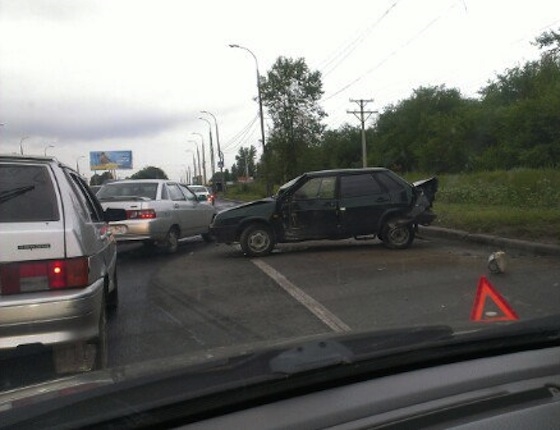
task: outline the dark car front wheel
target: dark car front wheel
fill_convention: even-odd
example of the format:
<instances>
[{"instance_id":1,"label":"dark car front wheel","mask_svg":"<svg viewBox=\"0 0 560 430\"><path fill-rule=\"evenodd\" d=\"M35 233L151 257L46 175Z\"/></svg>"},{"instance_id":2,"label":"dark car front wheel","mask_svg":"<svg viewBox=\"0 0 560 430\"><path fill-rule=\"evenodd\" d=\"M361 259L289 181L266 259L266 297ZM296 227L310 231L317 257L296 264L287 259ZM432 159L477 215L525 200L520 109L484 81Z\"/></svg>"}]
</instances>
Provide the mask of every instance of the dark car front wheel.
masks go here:
<instances>
[{"instance_id":1,"label":"dark car front wheel","mask_svg":"<svg viewBox=\"0 0 560 430\"><path fill-rule=\"evenodd\" d=\"M380 237L386 247L393 249L404 249L409 247L413 242L415 235L415 231L412 224L400 224L396 222L388 222L384 227Z\"/></svg>"},{"instance_id":2,"label":"dark car front wheel","mask_svg":"<svg viewBox=\"0 0 560 430\"><path fill-rule=\"evenodd\" d=\"M242 233L240 239L240 244L243 251L247 256L258 257L267 255L271 252L275 245L274 237L271 229L267 226L263 224L252 224L245 228Z\"/></svg>"}]
</instances>

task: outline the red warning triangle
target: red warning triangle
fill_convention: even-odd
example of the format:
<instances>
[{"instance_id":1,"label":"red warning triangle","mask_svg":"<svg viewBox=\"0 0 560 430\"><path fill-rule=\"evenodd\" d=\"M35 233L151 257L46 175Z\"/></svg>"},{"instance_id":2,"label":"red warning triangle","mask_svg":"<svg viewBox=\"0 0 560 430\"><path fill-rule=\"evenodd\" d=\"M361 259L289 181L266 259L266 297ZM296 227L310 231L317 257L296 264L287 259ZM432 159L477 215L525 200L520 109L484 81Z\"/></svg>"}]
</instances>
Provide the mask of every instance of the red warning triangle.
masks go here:
<instances>
[{"instance_id":1,"label":"red warning triangle","mask_svg":"<svg viewBox=\"0 0 560 430\"><path fill-rule=\"evenodd\" d=\"M498 293L485 276L481 276L479 281L471 316L472 321L488 322L501 321L512 321L520 319L504 298ZM488 316L483 313L486 306L487 299L490 299L502 314L498 314L494 316Z\"/></svg>"}]
</instances>

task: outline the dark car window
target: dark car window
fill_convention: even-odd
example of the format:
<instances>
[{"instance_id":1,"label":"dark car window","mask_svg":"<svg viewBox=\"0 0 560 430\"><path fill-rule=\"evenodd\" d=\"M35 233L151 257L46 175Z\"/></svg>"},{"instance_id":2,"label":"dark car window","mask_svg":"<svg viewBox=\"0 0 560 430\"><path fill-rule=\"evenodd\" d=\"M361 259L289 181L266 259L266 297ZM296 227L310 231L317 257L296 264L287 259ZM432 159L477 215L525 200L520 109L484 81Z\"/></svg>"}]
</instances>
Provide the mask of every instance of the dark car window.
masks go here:
<instances>
[{"instance_id":1,"label":"dark car window","mask_svg":"<svg viewBox=\"0 0 560 430\"><path fill-rule=\"evenodd\" d=\"M168 191L170 196L171 200L175 201L179 201L184 200L186 199L180 188L177 184L167 184Z\"/></svg>"},{"instance_id":2,"label":"dark car window","mask_svg":"<svg viewBox=\"0 0 560 430\"><path fill-rule=\"evenodd\" d=\"M75 192L82 204L87 210L89 214L92 221L97 222L103 222L103 211L98 201L93 195L92 191L88 187L84 180L74 173L66 171L70 178L70 182Z\"/></svg>"},{"instance_id":3,"label":"dark car window","mask_svg":"<svg viewBox=\"0 0 560 430\"><path fill-rule=\"evenodd\" d=\"M374 178L371 173L367 173L367 174L351 175L341 177L341 198L345 198L365 196L373 195L383 193L384 191L378 182Z\"/></svg>"},{"instance_id":4,"label":"dark car window","mask_svg":"<svg viewBox=\"0 0 560 430\"><path fill-rule=\"evenodd\" d=\"M55 221L60 220L57 198L53 185L53 181L47 167L41 166L1 164L0 169L0 222L22 222Z\"/></svg>"},{"instance_id":5,"label":"dark car window","mask_svg":"<svg viewBox=\"0 0 560 430\"><path fill-rule=\"evenodd\" d=\"M187 200L192 201L197 201L197 197L196 196L188 187L181 185L180 187L187 199Z\"/></svg>"},{"instance_id":6,"label":"dark car window","mask_svg":"<svg viewBox=\"0 0 560 430\"><path fill-rule=\"evenodd\" d=\"M318 199L331 199L335 197L335 191L336 177L313 178L311 179L295 192L294 197L297 200Z\"/></svg>"},{"instance_id":7,"label":"dark car window","mask_svg":"<svg viewBox=\"0 0 560 430\"><path fill-rule=\"evenodd\" d=\"M384 172L380 172L375 175L375 177L387 190L392 191L401 191L404 189L404 185L393 178L389 175Z\"/></svg>"}]
</instances>

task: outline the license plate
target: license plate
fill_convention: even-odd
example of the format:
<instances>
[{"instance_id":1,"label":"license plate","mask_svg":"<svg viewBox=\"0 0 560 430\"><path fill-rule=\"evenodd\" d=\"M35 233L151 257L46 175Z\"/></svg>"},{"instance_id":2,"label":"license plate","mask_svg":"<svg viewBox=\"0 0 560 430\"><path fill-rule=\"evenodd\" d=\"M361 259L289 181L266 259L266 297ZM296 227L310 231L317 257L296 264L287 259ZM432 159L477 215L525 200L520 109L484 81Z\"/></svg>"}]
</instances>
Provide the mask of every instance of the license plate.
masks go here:
<instances>
[{"instance_id":1,"label":"license plate","mask_svg":"<svg viewBox=\"0 0 560 430\"><path fill-rule=\"evenodd\" d=\"M127 234L126 233L127 229L126 226L109 226L109 230L112 234L117 235Z\"/></svg>"}]
</instances>

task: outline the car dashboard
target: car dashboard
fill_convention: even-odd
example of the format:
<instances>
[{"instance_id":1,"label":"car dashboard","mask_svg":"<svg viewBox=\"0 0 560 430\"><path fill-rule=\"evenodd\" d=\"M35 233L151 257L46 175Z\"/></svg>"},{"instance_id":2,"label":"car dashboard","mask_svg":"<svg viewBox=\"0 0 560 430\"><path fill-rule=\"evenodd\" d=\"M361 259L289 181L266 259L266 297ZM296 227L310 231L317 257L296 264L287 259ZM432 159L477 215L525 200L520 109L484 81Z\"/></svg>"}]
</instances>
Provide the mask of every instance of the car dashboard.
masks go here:
<instances>
[{"instance_id":1,"label":"car dashboard","mask_svg":"<svg viewBox=\"0 0 560 430\"><path fill-rule=\"evenodd\" d=\"M248 428L255 429L402 429L447 428L464 430L517 429L560 429L560 347L554 347L457 362L418 369L350 384L299 396L295 393L293 397L247 408L178 428L199 429Z\"/></svg>"}]
</instances>

